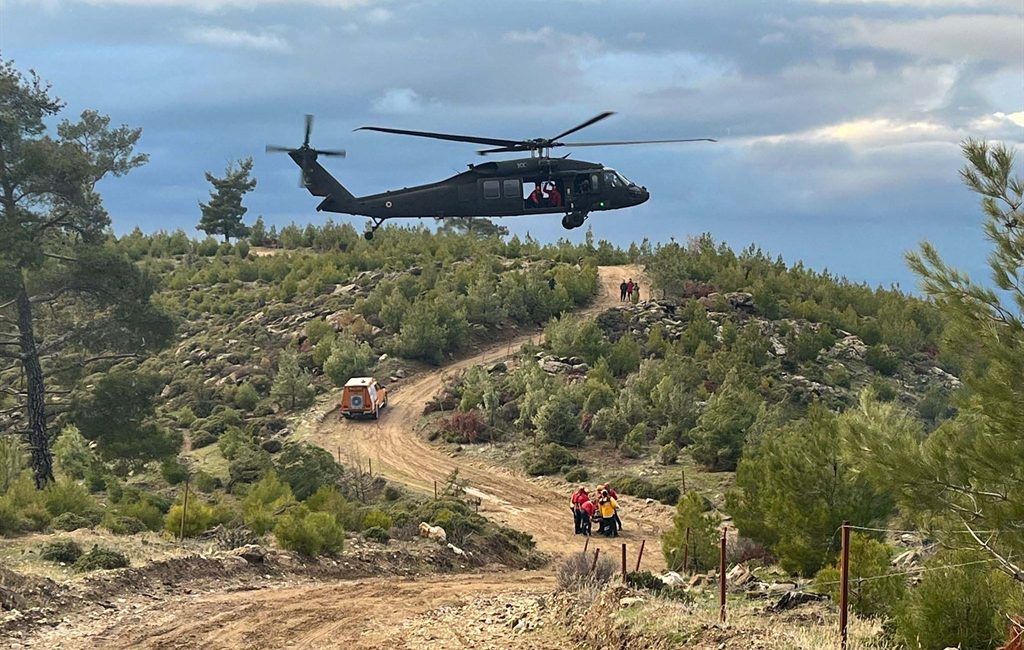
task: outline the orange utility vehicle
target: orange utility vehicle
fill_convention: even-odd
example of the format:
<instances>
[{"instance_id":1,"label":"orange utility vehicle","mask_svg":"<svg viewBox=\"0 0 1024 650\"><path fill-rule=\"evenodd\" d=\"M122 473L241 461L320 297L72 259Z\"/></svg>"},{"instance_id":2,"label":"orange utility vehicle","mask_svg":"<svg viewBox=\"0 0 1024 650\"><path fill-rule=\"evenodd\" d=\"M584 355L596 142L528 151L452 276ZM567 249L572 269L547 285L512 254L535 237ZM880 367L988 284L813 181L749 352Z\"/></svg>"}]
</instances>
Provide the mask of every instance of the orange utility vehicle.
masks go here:
<instances>
[{"instance_id":1,"label":"orange utility vehicle","mask_svg":"<svg viewBox=\"0 0 1024 650\"><path fill-rule=\"evenodd\" d=\"M387 389L382 386L374 379L370 377L356 377L348 380L343 389L341 404L341 413L347 420L356 417L370 417L374 419L378 419L380 410L386 407L388 400Z\"/></svg>"}]
</instances>

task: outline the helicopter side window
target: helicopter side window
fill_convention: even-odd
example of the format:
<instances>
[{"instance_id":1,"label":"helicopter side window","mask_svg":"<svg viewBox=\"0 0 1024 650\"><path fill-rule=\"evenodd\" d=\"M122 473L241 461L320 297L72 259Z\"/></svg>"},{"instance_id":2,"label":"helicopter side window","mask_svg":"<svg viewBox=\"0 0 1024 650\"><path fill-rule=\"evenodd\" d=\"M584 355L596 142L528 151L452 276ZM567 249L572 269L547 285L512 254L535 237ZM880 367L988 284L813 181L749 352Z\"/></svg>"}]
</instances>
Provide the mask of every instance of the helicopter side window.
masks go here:
<instances>
[{"instance_id":1,"label":"helicopter side window","mask_svg":"<svg viewBox=\"0 0 1024 650\"><path fill-rule=\"evenodd\" d=\"M483 195L485 199L499 199L501 195L501 190L500 181L496 180L485 180L483 183Z\"/></svg>"},{"instance_id":2,"label":"helicopter side window","mask_svg":"<svg viewBox=\"0 0 1024 650\"><path fill-rule=\"evenodd\" d=\"M521 194L520 183L519 179L508 179L503 181L503 194L505 198L520 198Z\"/></svg>"},{"instance_id":3,"label":"helicopter side window","mask_svg":"<svg viewBox=\"0 0 1024 650\"><path fill-rule=\"evenodd\" d=\"M604 180L607 185L611 188L616 188L624 186L615 172L607 171L604 174Z\"/></svg>"}]
</instances>

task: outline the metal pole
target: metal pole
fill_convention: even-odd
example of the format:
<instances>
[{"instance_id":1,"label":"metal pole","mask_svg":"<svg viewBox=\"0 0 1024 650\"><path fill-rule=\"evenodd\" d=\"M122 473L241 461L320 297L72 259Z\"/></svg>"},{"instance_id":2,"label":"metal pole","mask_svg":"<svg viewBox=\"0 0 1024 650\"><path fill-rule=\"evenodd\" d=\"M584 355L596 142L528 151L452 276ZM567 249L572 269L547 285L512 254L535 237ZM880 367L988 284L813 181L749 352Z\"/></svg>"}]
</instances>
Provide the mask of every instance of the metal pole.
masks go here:
<instances>
[{"instance_id":1,"label":"metal pole","mask_svg":"<svg viewBox=\"0 0 1024 650\"><path fill-rule=\"evenodd\" d=\"M593 573L596 569L597 564L600 552L600 548L599 547L595 549L594 559L589 573Z\"/></svg>"},{"instance_id":2,"label":"metal pole","mask_svg":"<svg viewBox=\"0 0 1024 650\"><path fill-rule=\"evenodd\" d=\"M726 528L723 526L720 544L719 581L719 594L720 616L720 622L724 623L726 619Z\"/></svg>"},{"instance_id":3,"label":"metal pole","mask_svg":"<svg viewBox=\"0 0 1024 650\"><path fill-rule=\"evenodd\" d=\"M621 547L621 558L622 574L622 578L624 585L627 581L627 553L626 544L622 542Z\"/></svg>"},{"instance_id":4,"label":"metal pole","mask_svg":"<svg viewBox=\"0 0 1024 650\"><path fill-rule=\"evenodd\" d=\"M184 485L184 490L182 511L179 541L183 541L185 534L189 489L189 480L187 476Z\"/></svg>"},{"instance_id":5,"label":"metal pole","mask_svg":"<svg viewBox=\"0 0 1024 650\"><path fill-rule=\"evenodd\" d=\"M847 646L848 636L847 626L848 622L848 608L849 604L848 597L849 567L849 545L850 529L848 521L844 521L841 527L841 550L840 573L840 618L839 622L840 628L841 645L840 646L841 650L846 650Z\"/></svg>"},{"instance_id":6,"label":"metal pole","mask_svg":"<svg viewBox=\"0 0 1024 650\"><path fill-rule=\"evenodd\" d=\"M640 568L645 545L645 540L642 540L637 559L635 572L639 572Z\"/></svg>"},{"instance_id":7,"label":"metal pole","mask_svg":"<svg viewBox=\"0 0 1024 650\"><path fill-rule=\"evenodd\" d=\"M685 530L685 540L683 552L683 562L682 566L684 573L688 570L689 555L690 545L690 529L688 526Z\"/></svg>"}]
</instances>

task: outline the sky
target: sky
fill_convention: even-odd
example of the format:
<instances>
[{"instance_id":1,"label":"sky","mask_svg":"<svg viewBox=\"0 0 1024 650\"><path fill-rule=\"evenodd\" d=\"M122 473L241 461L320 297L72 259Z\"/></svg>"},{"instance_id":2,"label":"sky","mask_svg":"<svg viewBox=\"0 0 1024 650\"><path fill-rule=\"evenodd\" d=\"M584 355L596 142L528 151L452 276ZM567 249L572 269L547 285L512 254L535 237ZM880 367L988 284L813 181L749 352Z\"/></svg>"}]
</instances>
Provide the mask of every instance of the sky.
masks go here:
<instances>
[{"instance_id":1,"label":"sky","mask_svg":"<svg viewBox=\"0 0 1024 650\"><path fill-rule=\"evenodd\" d=\"M635 208L594 214L588 223L599 240L665 242L707 232L737 248L750 245L871 285L917 287L902 256L927 238L954 264L980 280L987 276L979 203L958 179L960 141L969 137L1024 144L1024 0L169 0L0 0L0 56L40 73L66 103L69 117L89 107L144 130L139 149L152 157L146 167L100 185L116 231L194 228L209 188L203 172L221 173L229 162L252 155L258 187L247 199L249 220L261 214L269 224L323 222L329 215L313 210L319 201L298 187L298 170L286 156L264 154L264 144L300 145L303 113L316 114L313 146L348 149L347 159L325 159L325 166L356 195L440 180L479 160L473 145L351 131L370 125L514 138L550 137L606 109L617 114L575 136L583 140L716 137L717 143L579 149L573 157L604 163L651 190L651 201ZM511 231L547 241L583 238L583 230L564 232L557 216L504 219Z\"/></svg>"}]
</instances>

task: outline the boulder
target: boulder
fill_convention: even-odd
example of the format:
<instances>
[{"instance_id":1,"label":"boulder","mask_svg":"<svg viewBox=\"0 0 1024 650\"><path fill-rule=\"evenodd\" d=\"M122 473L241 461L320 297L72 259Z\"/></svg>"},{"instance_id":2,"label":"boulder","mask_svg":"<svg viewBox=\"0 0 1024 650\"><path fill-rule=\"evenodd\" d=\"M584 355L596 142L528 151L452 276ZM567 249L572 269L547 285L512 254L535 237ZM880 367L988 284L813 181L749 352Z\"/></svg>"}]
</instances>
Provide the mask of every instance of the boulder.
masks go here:
<instances>
[{"instance_id":1,"label":"boulder","mask_svg":"<svg viewBox=\"0 0 1024 650\"><path fill-rule=\"evenodd\" d=\"M280 452L282 448L282 444L279 439L273 438L265 440L261 443L260 447L269 453L274 454Z\"/></svg>"},{"instance_id":2,"label":"boulder","mask_svg":"<svg viewBox=\"0 0 1024 650\"><path fill-rule=\"evenodd\" d=\"M425 522L421 522L419 525L418 532L419 536L422 537L443 543L447 541L446 531L441 526L433 526Z\"/></svg>"},{"instance_id":3,"label":"boulder","mask_svg":"<svg viewBox=\"0 0 1024 650\"><path fill-rule=\"evenodd\" d=\"M784 593L776 603L768 608L770 611L779 612L794 608L806 603L827 600L825 595L794 590Z\"/></svg>"},{"instance_id":4,"label":"boulder","mask_svg":"<svg viewBox=\"0 0 1024 650\"><path fill-rule=\"evenodd\" d=\"M267 554L265 549L258 545L249 544L235 550L235 554L250 564L260 564L264 563Z\"/></svg>"},{"instance_id":5,"label":"boulder","mask_svg":"<svg viewBox=\"0 0 1024 650\"><path fill-rule=\"evenodd\" d=\"M677 572L669 571L659 577L665 585L669 587L685 587L687 583Z\"/></svg>"}]
</instances>

